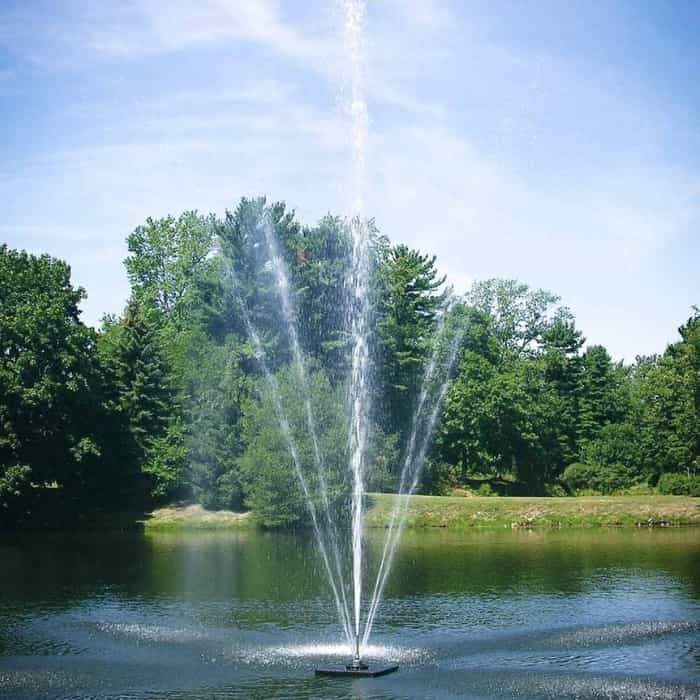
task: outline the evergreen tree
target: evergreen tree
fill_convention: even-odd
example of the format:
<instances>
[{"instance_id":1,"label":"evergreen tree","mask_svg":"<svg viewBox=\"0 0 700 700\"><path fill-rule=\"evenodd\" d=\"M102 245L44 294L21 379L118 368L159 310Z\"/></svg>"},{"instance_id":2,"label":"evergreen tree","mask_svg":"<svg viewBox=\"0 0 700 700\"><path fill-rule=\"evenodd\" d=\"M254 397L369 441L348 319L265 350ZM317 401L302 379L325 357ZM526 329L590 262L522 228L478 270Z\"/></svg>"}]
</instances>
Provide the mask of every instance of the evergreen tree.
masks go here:
<instances>
[{"instance_id":1,"label":"evergreen tree","mask_svg":"<svg viewBox=\"0 0 700 700\"><path fill-rule=\"evenodd\" d=\"M130 439L131 454L134 464L139 465L151 494L159 499L174 494L182 487L185 456L183 444L183 429L179 421L167 369L158 340L157 328L144 314L138 302L131 300L128 305L123 319L116 333L116 341L113 345L112 369L117 390L117 404L127 423Z\"/></svg>"},{"instance_id":2,"label":"evergreen tree","mask_svg":"<svg viewBox=\"0 0 700 700\"><path fill-rule=\"evenodd\" d=\"M619 391L620 371L614 365L610 356L605 348L600 345L588 346L583 356L582 381L582 387L578 426L578 437L580 442L594 438L602 427L621 418L621 411Z\"/></svg>"},{"instance_id":3,"label":"evergreen tree","mask_svg":"<svg viewBox=\"0 0 700 700\"><path fill-rule=\"evenodd\" d=\"M386 248L380 262L378 288L376 295L376 323L381 367L379 373L383 388L380 406L385 430L389 432L396 432L405 437L420 387L424 366L432 346L436 317L445 300L445 292L441 290L446 278L439 275L435 263L435 257L425 255L404 245Z\"/></svg>"},{"instance_id":4,"label":"evergreen tree","mask_svg":"<svg viewBox=\"0 0 700 700\"><path fill-rule=\"evenodd\" d=\"M190 381L190 400L187 412L189 431L188 442L193 496L206 507L239 510L243 503L243 492L240 480L238 461L243 448L240 432L241 407L249 393L248 385L253 381L241 372L241 360L246 350L234 335L230 335L223 344L219 345L206 338L201 338L197 353L193 359Z\"/></svg>"},{"instance_id":5,"label":"evergreen tree","mask_svg":"<svg viewBox=\"0 0 700 700\"><path fill-rule=\"evenodd\" d=\"M555 454L550 454L545 481L555 477L569 464L573 462L578 454L578 426L583 377L583 362L579 353L584 341L581 332L576 329L573 317L567 309L559 309L555 314L551 324L542 333L542 347L545 370L544 377L555 398L556 407L551 419L557 434L557 448Z\"/></svg>"}]
</instances>

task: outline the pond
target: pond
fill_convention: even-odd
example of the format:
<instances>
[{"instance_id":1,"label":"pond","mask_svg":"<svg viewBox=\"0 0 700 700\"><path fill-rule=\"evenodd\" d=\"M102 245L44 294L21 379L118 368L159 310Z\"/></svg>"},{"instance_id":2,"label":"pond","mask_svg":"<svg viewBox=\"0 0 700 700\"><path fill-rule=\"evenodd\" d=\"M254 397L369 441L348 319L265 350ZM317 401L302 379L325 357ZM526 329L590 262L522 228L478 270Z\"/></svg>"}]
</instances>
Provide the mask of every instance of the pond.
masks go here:
<instances>
[{"instance_id":1,"label":"pond","mask_svg":"<svg viewBox=\"0 0 700 700\"><path fill-rule=\"evenodd\" d=\"M348 656L312 542L305 536L248 531L217 533L86 535L24 535L0 540L0 697L9 698L389 698L700 698L700 530L653 531L487 532L406 531L374 629L368 657L400 663L399 672L379 679L314 678L314 666L345 663ZM370 564L381 552L382 532L369 533Z\"/></svg>"}]
</instances>

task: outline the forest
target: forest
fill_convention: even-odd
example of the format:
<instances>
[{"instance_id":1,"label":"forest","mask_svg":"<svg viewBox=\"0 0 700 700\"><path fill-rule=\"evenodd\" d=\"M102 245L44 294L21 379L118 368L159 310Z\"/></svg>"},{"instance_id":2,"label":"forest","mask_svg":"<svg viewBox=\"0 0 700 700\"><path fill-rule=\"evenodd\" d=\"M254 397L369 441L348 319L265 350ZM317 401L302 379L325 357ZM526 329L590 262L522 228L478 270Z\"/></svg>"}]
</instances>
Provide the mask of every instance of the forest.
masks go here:
<instances>
[{"instance_id":1,"label":"forest","mask_svg":"<svg viewBox=\"0 0 700 700\"><path fill-rule=\"evenodd\" d=\"M334 496L341 506L347 477L347 427L344 406L348 373L347 276L352 248L346 220L328 214L314 226L303 225L285 204L245 198L222 217L190 211L145 222L128 235L125 266L132 291L120 316L105 316L97 331L80 321L80 304L86 290L73 286L68 262L0 246L0 526L39 527L58 516L63 522L89 511L143 510L178 501L202 503L207 509L247 510L265 528L305 526L305 509L241 309L249 308L292 425L303 425L301 390L290 368L290 349L283 333L280 305L268 273L269 261L256 243L262 218L271 222L288 271L325 465ZM637 357L633 365L614 361L604 346L588 344L573 315L555 294L509 278L478 281L450 310L451 318L463 328L457 363L452 373L419 492L445 495L462 488L484 495L700 494L700 310L695 307L663 354ZM371 329L372 393L368 491L394 491L426 362L431 354L449 290L433 256L392 242L371 223ZM308 438L301 438L302 459L309 456Z\"/></svg>"}]
</instances>

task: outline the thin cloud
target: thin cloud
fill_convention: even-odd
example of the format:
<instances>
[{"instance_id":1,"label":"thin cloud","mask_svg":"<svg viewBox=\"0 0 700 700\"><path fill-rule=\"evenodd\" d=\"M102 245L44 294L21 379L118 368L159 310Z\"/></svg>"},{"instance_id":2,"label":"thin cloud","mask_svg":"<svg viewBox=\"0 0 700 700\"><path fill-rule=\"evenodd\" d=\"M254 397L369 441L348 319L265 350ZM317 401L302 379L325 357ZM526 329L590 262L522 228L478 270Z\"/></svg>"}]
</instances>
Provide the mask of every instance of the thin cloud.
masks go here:
<instances>
[{"instance_id":1,"label":"thin cloud","mask_svg":"<svg viewBox=\"0 0 700 700\"><path fill-rule=\"evenodd\" d=\"M693 299L678 278L660 273L666 257L693 241L690 231L700 223L698 159L673 157L669 144L690 143L678 129L675 107L655 102L653 92L636 89L618 70L547 46L502 41L484 16L467 14L459 3L393 0L369 5L367 90L372 124L368 157L368 209L387 235L438 256L439 263L460 290L479 277L516 277L562 294L591 340L605 343L617 357L660 350L677 323L667 309L678 309L681 321ZM12 105L37 119L31 93L46 89L37 74L52 85L42 96L51 111L45 137L13 144L0 169L0 196L8 205L0 235L16 246L24 240L73 261L76 277L91 293L85 316L95 322L104 311L119 311L128 291L121 262L124 236L146 218L193 208L221 213L242 195L285 198L306 223L345 209L350 143L339 96L343 83L342 43L331 6L275 2L173 1L165 12L161 2L90 3L79 0L64 6L19 5L12 15L0 12L0 41L14 58L8 85L26 82L28 93ZM87 85L79 92L73 85L84 77ZM32 133L42 137L41 122Z\"/></svg>"}]
</instances>

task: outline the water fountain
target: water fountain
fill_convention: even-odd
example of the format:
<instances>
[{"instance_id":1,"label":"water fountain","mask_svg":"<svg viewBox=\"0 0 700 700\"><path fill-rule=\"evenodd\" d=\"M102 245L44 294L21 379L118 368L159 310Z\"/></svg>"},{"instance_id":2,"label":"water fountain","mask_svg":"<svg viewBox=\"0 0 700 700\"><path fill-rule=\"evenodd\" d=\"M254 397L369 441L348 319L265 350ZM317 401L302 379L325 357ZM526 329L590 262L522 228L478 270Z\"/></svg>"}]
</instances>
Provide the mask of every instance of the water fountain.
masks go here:
<instances>
[{"instance_id":1,"label":"water fountain","mask_svg":"<svg viewBox=\"0 0 700 700\"><path fill-rule=\"evenodd\" d=\"M344 0L346 52L351 66L349 112L352 140L354 183L353 215L348 224L352 242L352 257L347 281L348 291L346 325L351 341L349 389L348 394L351 546L350 581L351 599L346 592L346 582L338 544L338 529L332 513L324 471L324 462L310 398L306 367L298 336L294 301L285 264L280 252L269 210L264 209L258 226L259 244L267 253L266 273L271 275L278 297L293 367L303 394L305 427L311 442L314 483L310 483L303 467L299 449L283 406L277 381L270 369L262 342L242 295L237 293L236 279L232 277L232 287L257 360L265 378L276 416L307 506L313 531L351 657L347 665L335 668L319 668L314 672L319 676L377 677L398 670L397 664L370 667L362 658L362 650L367 646L407 514L409 496L416 490L461 341L461 331L449 322L453 301L450 296L437 325L432 356L427 363L402 466L397 499L390 518L386 540L362 629L363 561L363 513L370 410L370 355L369 338L370 230L364 218L364 174L368 121L363 79L365 1L361 0ZM321 498L319 506L312 496L316 489Z\"/></svg>"}]
</instances>

